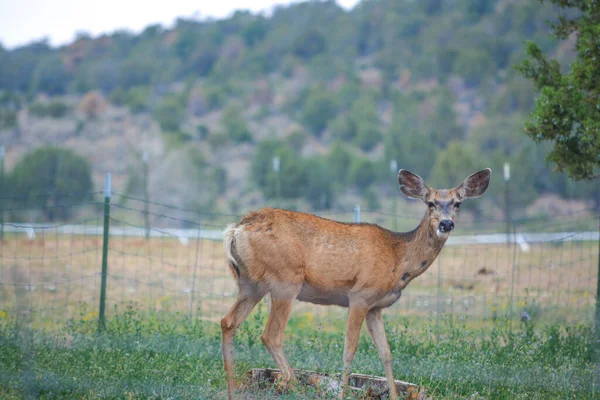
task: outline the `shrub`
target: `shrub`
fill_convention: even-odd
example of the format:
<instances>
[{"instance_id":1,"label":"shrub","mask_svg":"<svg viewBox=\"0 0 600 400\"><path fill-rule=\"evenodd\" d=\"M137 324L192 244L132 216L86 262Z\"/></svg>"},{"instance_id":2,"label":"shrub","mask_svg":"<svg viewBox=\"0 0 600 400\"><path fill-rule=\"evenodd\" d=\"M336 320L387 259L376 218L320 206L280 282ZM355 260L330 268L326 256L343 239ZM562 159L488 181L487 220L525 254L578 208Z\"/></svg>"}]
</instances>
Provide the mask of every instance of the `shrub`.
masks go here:
<instances>
[{"instance_id":1,"label":"shrub","mask_svg":"<svg viewBox=\"0 0 600 400\"><path fill-rule=\"evenodd\" d=\"M159 123L160 127L163 132L176 132L180 129L181 121L183 120L185 112L183 104L180 97L171 95L164 98L163 100L153 112L153 118Z\"/></svg>"},{"instance_id":2,"label":"shrub","mask_svg":"<svg viewBox=\"0 0 600 400\"><path fill-rule=\"evenodd\" d=\"M335 96L323 86L314 86L308 93L303 109L301 118L303 122L315 136L320 136L329 123L335 116L338 109Z\"/></svg>"},{"instance_id":3,"label":"shrub","mask_svg":"<svg viewBox=\"0 0 600 400\"><path fill-rule=\"evenodd\" d=\"M365 158L359 158L352 163L349 176L350 182L354 184L360 188L365 188L375 182L377 178L377 172L375 163Z\"/></svg>"},{"instance_id":4,"label":"shrub","mask_svg":"<svg viewBox=\"0 0 600 400\"><path fill-rule=\"evenodd\" d=\"M31 105L28 111L33 115L40 118L49 117L57 119L63 117L68 113L69 107L63 102L56 100L54 100L48 103L36 102Z\"/></svg>"},{"instance_id":5,"label":"shrub","mask_svg":"<svg viewBox=\"0 0 600 400\"><path fill-rule=\"evenodd\" d=\"M41 208L46 219L50 221L57 219L66 220L70 215L72 207L56 207L62 204L76 205L88 200L92 189L91 170L87 160L69 149L48 146L37 149L29 153L15 165L11 175L14 196L24 205Z\"/></svg>"},{"instance_id":6,"label":"shrub","mask_svg":"<svg viewBox=\"0 0 600 400\"><path fill-rule=\"evenodd\" d=\"M92 91L87 93L80 102L79 107L80 111L85 115L87 119L94 119L100 115L104 111L106 107L106 102L104 98L100 92L96 91Z\"/></svg>"},{"instance_id":7,"label":"shrub","mask_svg":"<svg viewBox=\"0 0 600 400\"><path fill-rule=\"evenodd\" d=\"M221 118L221 124L230 140L235 143L252 142L252 135L242 114L241 108L231 105L225 109Z\"/></svg>"}]
</instances>

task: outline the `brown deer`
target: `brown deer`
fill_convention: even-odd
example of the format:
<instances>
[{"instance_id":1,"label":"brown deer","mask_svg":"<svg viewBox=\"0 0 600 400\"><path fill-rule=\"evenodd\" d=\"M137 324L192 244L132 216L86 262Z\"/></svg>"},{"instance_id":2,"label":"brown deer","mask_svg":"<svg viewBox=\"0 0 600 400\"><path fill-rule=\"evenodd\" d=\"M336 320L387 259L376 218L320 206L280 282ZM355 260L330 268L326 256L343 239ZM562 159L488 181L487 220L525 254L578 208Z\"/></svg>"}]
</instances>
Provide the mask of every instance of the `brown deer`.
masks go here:
<instances>
[{"instance_id":1,"label":"brown deer","mask_svg":"<svg viewBox=\"0 0 600 400\"><path fill-rule=\"evenodd\" d=\"M224 243L229 266L238 284L239 292L235 304L221 321L223 358L227 381L229 399L233 398L235 388L234 347L234 336L237 329L258 302L269 292L271 299L271 310L261 339L283 375L283 385L297 381L283 351L283 334L292 310L292 303L296 299L317 304L348 307L340 398L343 398L363 321L366 319L367 327L383 363L391 399L399 398L393 379L391 355L385 332L382 311L396 302L409 282L424 272L434 261L454 228L460 205L464 199L479 197L487 190L491 176L491 169L485 169L468 177L458 186L453 189L438 190L427 187L421 177L402 169L397 175L401 190L407 197L424 200L428 208L419 226L408 233L396 233L372 224L342 223L299 212L268 208L250 213L226 229Z\"/></svg>"}]
</instances>

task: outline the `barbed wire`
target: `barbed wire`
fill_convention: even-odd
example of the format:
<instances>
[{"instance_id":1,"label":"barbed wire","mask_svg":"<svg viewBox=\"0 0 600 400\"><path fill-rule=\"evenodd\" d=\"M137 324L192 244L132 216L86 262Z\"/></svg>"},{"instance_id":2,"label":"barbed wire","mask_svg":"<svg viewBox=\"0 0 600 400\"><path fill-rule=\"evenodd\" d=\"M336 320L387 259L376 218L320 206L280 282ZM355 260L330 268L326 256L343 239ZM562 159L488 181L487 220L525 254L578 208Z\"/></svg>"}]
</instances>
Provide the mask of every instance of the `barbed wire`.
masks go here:
<instances>
[{"instance_id":1,"label":"barbed wire","mask_svg":"<svg viewBox=\"0 0 600 400\"><path fill-rule=\"evenodd\" d=\"M120 193L114 193L115 195L123 198L129 200L131 200L162 207L174 210L182 211L192 213L199 215L216 216L220 216L240 218L242 215L235 214L221 213L207 212L199 210L185 208L164 203L157 202L139 198L127 195Z\"/></svg>"},{"instance_id":2,"label":"barbed wire","mask_svg":"<svg viewBox=\"0 0 600 400\"><path fill-rule=\"evenodd\" d=\"M91 197L105 193L101 191L93 191L91 192L55 192L33 193L28 194L25 196L20 196L0 195L0 200L17 200L22 201L29 200L33 198L36 198L52 196L57 196L61 198L76 197L83 198L81 197L89 196Z\"/></svg>"}]
</instances>

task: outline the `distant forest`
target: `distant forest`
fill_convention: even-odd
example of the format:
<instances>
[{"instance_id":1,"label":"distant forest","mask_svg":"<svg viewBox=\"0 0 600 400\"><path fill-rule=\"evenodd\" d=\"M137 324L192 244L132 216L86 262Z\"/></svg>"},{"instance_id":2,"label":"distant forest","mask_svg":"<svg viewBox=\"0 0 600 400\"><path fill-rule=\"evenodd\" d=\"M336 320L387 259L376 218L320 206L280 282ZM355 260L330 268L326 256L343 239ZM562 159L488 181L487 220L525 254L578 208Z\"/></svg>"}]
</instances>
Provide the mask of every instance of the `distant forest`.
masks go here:
<instances>
[{"instance_id":1,"label":"distant forest","mask_svg":"<svg viewBox=\"0 0 600 400\"><path fill-rule=\"evenodd\" d=\"M81 32L73 43L54 49L45 40L10 50L0 48L0 137L19 130L19 113L25 110L35 118L77 118L80 124L97 117L106 106L125 108L130 115L150 114L168 148L210 149L214 152L247 147L244 191L256 191L266 202L277 198L289 204L306 204L314 210L340 208L346 195L358 195L369 209L379 209L382 198L401 195L386 188L396 180L390 164L416 172L433 186L457 185L467 175L487 166L495 170L487 205L502 207L502 166L506 161L512 165L513 207L524 209L543 194L555 194L567 199L600 200L600 188L589 182L576 183L552 169L544 160L548 147L534 143L523 133L524 121L534 105L534 85L520 76L513 66L524 58L524 40L534 40L566 68L573 57L572 41L559 42L551 37L547 22L557 20L562 10L534 1L494 0L364 0L351 10L345 10L332 1L310 1L277 8L269 16L240 11L223 20L179 19L173 27L149 26L139 34L121 31L95 38ZM196 161L203 178L211 182L209 199L197 207L207 208L218 201L222 210L242 209L231 169L216 158L197 156ZM270 118L279 118L281 132L265 132L260 127ZM79 110L69 111L64 98L79 97ZM281 176L274 172L270 161L276 156L280 158ZM140 187L130 183L126 189L134 194Z\"/></svg>"}]
</instances>

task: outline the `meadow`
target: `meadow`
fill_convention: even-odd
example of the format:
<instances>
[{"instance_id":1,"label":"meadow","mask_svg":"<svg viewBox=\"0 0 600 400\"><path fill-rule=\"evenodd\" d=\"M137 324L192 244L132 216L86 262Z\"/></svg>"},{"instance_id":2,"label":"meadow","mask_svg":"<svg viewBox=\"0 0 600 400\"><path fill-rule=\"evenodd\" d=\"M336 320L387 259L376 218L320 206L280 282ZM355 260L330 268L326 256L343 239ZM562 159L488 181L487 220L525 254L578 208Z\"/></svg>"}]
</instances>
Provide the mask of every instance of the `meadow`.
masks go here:
<instances>
[{"instance_id":1,"label":"meadow","mask_svg":"<svg viewBox=\"0 0 600 400\"><path fill-rule=\"evenodd\" d=\"M108 250L107 301L106 330L98 332L98 311L102 253L102 237L67 234L49 229L37 231L35 236L8 234L0 247L0 398L84 399L225 399L225 383L220 351L219 321L235 299L236 287L226 265L221 242L165 236L150 239L111 235ZM398 303L384 312L396 378L425 387L429 396L446 399L585 399L600 398L592 326L596 286L598 243L565 240L531 244L527 250L515 245L500 244L447 246L433 266L406 289ZM285 349L293 367L336 375L340 373L345 321L345 309L297 303L286 332ZM275 366L260 339L269 308L268 298L263 300L239 330L236 339L236 358L238 375L242 381L251 368ZM362 333L353 372L381 376L384 369L366 331ZM239 394L243 399L282 398L335 398L335 394L307 388L281 393L249 387Z\"/></svg>"},{"instance_id":2,"label":"meadow","mask_svg":"<svg viewBox=\"0 0 600 400\"><path fill-rule=\"evenodd\" d=\"M79 317L70 319L63 329L56 331L31 330L21 324L19 331L14 329L14 321L4 320L0 328L0 397L7 399L35 398L46 399L214 399L225 398L225 382L220 353L220 333L216 323L197 320L190 324L188 317L141 311L130 305L115 309L104 333L98 334L96 322ZM445 317L437 332L431 318L421 321L407 318L387 318L388 336L393 356L395 377L425 387L429 396L438 399L599 399L598 387L594 380L597 365L593 363L594 352L592 331L585 325L566 327L551 325L539 327L525 321L511 333L505 320L498 320L489 326L471 329L465 319ZM285 349L293 366L336 375L340 372L343 342L342 321L319 320L306 315L294 315L286 332ZM241 380L251 368L274 366L259 338L266 318L265 306L257 309L240 328L236 338L237 371ZM353 371L381 376L383 371L377 352L367 334L362 333ZM305 388L283 393L249 387L239 395L243 399L281 398L286 399L317 398L336 398L333 393Z\"/></svg>"}]
</instances>

